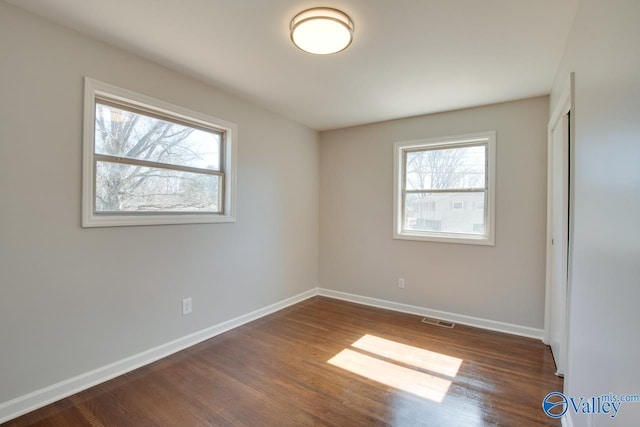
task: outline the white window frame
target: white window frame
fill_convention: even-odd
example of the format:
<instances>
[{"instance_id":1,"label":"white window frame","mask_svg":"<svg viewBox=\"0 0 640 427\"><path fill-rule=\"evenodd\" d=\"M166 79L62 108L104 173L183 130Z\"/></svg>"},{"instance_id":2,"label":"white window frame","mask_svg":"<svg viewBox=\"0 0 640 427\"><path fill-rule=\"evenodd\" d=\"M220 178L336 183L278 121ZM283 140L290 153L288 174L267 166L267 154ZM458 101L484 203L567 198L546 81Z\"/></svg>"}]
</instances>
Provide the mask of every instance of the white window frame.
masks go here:
<instances>
[{"instance_id":1,"label":"white window frame","mask_svg":"<svg viewBox=\"0 0 640 427\"><path fill-rule=\"evenodd\" d=\"M455 136L407 141L402 141L394 143L394 166L393 175L394 179L393 192L393 239L479 245L495 246L495 201L496 179L496 131L488 131ZM485 231L483 235L460 233L453 233L437 231L420 231L404 229L404 200L405 152L414 151L421 148L430 149L437 149L454 148L458 146L463 146L476 143L486 144L487 150L485 172L486 187L485 208Z\"/></svg>"},{"instance_id":2,"label":"white window frame","mask_svg":"<svg viewBox=\"0 0 640 427\"><path fill-rule=\"evenodd\" d=\"M238 128L236 124L211 116L197 112L122 88L85 77L83 147L83 182L82 227L100 227L202 223L215 223L236 222L236 161ZM98 98L119 103L162 116L219 130L224 136L221 142L222 153L221 166L223 173L222 213L195 213L155 212L130 214L124 213L96 213L95 208L95 105Z\"/></svg>"}]
</instances>

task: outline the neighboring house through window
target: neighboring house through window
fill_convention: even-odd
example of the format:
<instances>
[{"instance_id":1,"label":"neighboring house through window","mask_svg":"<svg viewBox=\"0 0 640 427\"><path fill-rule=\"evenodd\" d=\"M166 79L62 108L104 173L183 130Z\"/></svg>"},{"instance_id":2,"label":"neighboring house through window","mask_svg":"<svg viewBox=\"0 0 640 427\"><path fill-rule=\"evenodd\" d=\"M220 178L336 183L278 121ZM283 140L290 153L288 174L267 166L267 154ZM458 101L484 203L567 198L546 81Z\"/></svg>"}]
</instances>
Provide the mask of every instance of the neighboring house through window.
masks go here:
<instances>
[{"instance_id":1,"label":"neighboring house through window","mask_svg":"<svg viewBox=\"0 0 640 427\"><path fill-rule=\"evenodd\" d=\"M394 145L394 238L402 239L487 245L493 245L495 241L495 132L485 132L461 136L405 142L399 142Z\"/></svg>"}]
</instances>

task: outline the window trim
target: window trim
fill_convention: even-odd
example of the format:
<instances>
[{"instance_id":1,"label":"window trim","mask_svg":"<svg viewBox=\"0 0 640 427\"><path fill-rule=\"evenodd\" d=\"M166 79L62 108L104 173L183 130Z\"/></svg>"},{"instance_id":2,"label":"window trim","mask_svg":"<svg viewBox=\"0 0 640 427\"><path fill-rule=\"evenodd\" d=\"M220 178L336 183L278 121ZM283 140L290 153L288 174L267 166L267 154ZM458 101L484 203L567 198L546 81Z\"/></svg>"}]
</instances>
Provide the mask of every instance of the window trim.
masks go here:
<instances>
[{"instance_id":1,"label":"window trim","mask_svg":"<svg viewBox=\"0 0 640 427\"><path fill-rule=\"evenodd\" d=\"M401 141L394 143L393 190L393 239L437 242L448 243L495 246L495 215L496 171L496 131L486 131L461 135L406 141ZM485 224L485 234L479 235L456 233L403 230L404 218L404 209L403 184L405 172L406 153L410 151L419 151L425 149L439 149L463 146L478 143L486 144L487 148L485 177L486 181Z\"/></svg>"},{"instance_id":2,"label":"window trim","mask_svg":"<svg viewBox=\"0 0 640 427\"><path fill-rule=\"evenodd\" d=\"M82 227L100 227L203 223L236 222L236 165L238 128L236 124L211 116L193 111L179 106L87 77L85 77L84 92L83 164L82 217ZM118 213L97 213L95 207L95 109L96 99L120 105L130 109L137 109L152 116L159 116L164 120L173 120L208 129L214 129L222 132L221 147L222 152L220 168L222 175L222 194L223 208L221 213L174 213L152 212Z\"/></svg>"}]
</instances>

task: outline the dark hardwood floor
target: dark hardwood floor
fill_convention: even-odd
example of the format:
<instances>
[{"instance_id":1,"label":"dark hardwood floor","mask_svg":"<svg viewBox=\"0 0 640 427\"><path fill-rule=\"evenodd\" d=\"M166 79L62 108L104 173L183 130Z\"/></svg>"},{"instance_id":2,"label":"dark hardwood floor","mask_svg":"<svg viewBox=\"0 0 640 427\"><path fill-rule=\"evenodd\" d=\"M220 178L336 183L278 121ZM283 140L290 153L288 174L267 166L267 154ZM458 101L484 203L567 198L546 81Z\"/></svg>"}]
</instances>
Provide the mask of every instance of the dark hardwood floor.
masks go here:
<instances>
[{"instance_id":1,"label":"dark hardwood floor","mask_svg":"<svg viewBox=\"0 0 640 427\"><path fill-rule=\"evenodd\" d=\"M222 425L277 426L333 425L338 426L386 425L403 426L560 426L559 421L548 418L541 409L542 398L551 391L562 391L562 380L554 375L555 368L549 349L539 341L458 325L453 330L421 323L420 317L373 308L322 297L315 297L306 301L223 334L171 356L9 422L4 426L214 426Z\"/></svg>"}]
</instances>

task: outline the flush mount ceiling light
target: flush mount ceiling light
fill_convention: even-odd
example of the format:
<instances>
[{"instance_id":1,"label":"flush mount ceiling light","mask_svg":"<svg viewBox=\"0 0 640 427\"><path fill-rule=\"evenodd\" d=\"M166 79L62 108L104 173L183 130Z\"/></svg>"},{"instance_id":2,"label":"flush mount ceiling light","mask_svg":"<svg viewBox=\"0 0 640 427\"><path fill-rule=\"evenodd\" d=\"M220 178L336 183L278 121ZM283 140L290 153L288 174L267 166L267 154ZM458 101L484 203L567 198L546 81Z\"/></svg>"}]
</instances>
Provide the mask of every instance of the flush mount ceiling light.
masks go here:
<instances>
[{"instance_id":1,"label":"flush mount ceiling light","mask_svg":"<svg viewBox=\"0 0 640 427\"><path fill-rule=\"evenodd\" d=\"M336 9L325 7L319 7L305 10L296 15L292 20L290 25L291 39L296 46L302 50L310 53L322 55L336 53L341 51L348 47L352 42L354 25L348 15L341 11Z\"/></svg>"}]
</instances>

